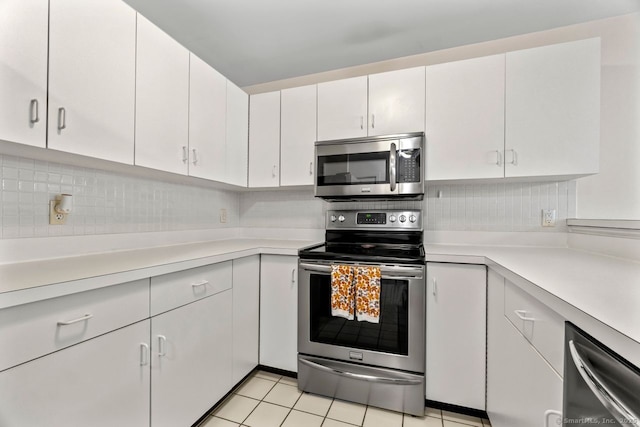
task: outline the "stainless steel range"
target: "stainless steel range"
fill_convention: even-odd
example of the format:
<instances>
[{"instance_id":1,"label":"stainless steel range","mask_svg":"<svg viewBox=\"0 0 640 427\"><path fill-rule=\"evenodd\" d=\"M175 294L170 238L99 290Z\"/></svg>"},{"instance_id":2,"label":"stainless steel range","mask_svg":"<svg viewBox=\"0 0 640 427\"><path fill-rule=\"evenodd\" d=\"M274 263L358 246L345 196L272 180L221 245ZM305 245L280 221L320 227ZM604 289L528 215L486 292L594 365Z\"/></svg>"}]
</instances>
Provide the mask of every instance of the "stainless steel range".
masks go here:
<instances>
[{"instance_id":1,"label":"stainless steel range","mask_svg":"<svg viewBox=\"0 0 640 427\"><path fill-rule=\"evenodd\" d=\"M417 415L424 415L425 367L425 272L421 210L377 210L373 211L327 211L326 242L299 251L298 366L298 382L300 390ZM332 315L332 266L358 267L362 266L377 267L380 273L379 312L377 323Z\"/></svg>"}]
</instances>

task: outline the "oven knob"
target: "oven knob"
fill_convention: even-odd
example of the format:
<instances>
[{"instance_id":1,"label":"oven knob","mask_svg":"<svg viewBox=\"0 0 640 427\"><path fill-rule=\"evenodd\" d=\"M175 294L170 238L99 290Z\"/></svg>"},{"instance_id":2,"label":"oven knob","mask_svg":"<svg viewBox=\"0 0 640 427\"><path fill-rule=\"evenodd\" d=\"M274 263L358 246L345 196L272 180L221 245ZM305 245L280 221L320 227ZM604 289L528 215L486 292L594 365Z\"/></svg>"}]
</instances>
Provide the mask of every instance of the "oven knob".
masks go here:
<instances>
[{"instance_id":1,"label":"oven knob","mask_svg":"<svg viewBox=\"0 0 640 427\"><path fill-rule=\"evenodd\" d=\"M330 221L333 222L335 222L337 218L336 215L331 215L330 217Z\"/></svg>"},{"instance_id":2,"label":"oven knob","mask_svg":"<svg viewBox=\"0 0 640 427\"><path fill-rule=\"evenodd\" d=\"M407 219L405 215L400 215L399 220L400 222L404 223L406 220Z\"/></svg>"},{"instance_id":3,"label":"oven knob","mask_svg":"<svg viewBox=\"0 0 640 427\"><path fill-rule=\"evenodd\" d=\"M411 223L415 223L417 219L415 215L410 215L409 220Z\"/></svg>"},{"instance_id":4,"label":"oven knob","mask_svg":"<svg viewBox=\"0 0 640 427\"><path fill-rule=\"evenodd\" d=\"M389 220L392 223L394 223L396 220L397 219L395 215L390 215Z\"/></svg>"},{"instance_id":5,"label":"oven knob","mask_svg":"<svg viewBox=\"0 0 640 427\"><path fill-rule=\"evenodd\" d=\"M338 218L338 219L340 222L344 222L345 221L345 217L342 215L341 214Z\"/></svg>"}]
</instances>

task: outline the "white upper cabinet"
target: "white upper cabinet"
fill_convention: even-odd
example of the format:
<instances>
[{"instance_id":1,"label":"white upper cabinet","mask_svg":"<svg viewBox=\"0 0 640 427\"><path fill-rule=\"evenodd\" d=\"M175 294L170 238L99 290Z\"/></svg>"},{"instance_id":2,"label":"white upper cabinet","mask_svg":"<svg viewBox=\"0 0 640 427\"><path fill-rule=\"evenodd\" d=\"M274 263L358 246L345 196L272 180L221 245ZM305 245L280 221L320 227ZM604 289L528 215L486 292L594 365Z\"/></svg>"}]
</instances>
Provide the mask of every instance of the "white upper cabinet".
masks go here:
<instances>
[{"instance_id":1,"label":"white upper cabinet","mask_svg":"<svg viewBox=\"0 0 640 427\"><path fill-rule=\"evenodd\" d=\"M122 1L100 0L88 2L81 0L52 0L50 4L48 148L129 164L134 164L134 122L136 55L136 12Z\"/></svg>"},{"instance_id":2,"label":"white upper cabinet","mask_svg":"<svg viewBox=\"0 0 640 427\"><path fill-rule=\"evenodd\" d=\"M367 76L351 78L317 84L318 108L318 125L317 140L323 140L362 137L367 135Z\"/></svg>"},{"instance_id":3,"label":"white upper cabinet","mask_svg":"<svg viewBox=\"0 0 640 427\"><path fill-rule=\"evenodd\" d=\"M596 38L506 53L506 121L505 176L510 177L567 175L597 173L599 168L600 112L600 39Z\"/></svg>"},{"instance_id":4,"label":"white upper cabinet","mask_svg":"<svg viewBox=\"0 0 640 427\"><path fill-rule=\"evenodd\" d=\"M195 55L190 54L189 113L189 175L197 177L219 181L225 181L226 169L226 101L227 82L226 78Z\"/></svg>"},{"instance_id":5,"label":"white upper cabinet","mask_svg":"<svg viewBox=\"0 0 640 427\"><path fill-rule=\"evenodd\" d=\"M254 95L250 96L249 119L249 187L275 187L279 186L280 112L280 91L272 92Z\"/></svg>"},{"instance_id":6,"label":"white upper cabinet","mask_svg":"<svg viewBox=\"0 0 640 427\"><path fill-rule=\"evenodd\" d=\"M226 122L226 169L224 182L235 185L247 187L248 165L248 147L249 105L249 97L244 91L234 84L227 80L227 99Z\"/></svg>"},{"instance_id":7,"label":"white upper cabinet","mask_svg":"<svg viewBox=\"0 0 640 427\"><path fill-rule=\"evenodd\" d=\"M137 39L136 109L135 142L135 164L141 166L182 174L188 174L189 154L188 150L189 68L189 51L145 18L138 14Z\"/></svg>"},{"instance_id":8,"label":"white upper cabinet","mask_svg":"<svg viewBox=\"0 0 640 427\"><path fill-rule=\"evenodd\" d=\"M317 97L317 85L311 85L289 89L281 90L281 129L280 152L280 186L297 185L312 185L314 180L314 143L316 139Z\"/></svg>"},{"instance_id":9,"label":"white upper cabinet","mask_svg":"<svg viewBox=\"0 0 640 427\"><path fill-rule=\"evenodd\" d=\"M500 178L504 176L504 165L502 160L504 145L504 108L505 80L504 76L505 54L497 55L435 65L426 68L426 180L470 179L483 178Z\"/></svg>"},{"instance_id":10,"label":"white upper cabinet","mask_svg":"<svg viewBox=\"0 0 640 427\"><path fill-rule=\"evenodd\" d=\"M46 147L47 69L48 0L4 0L0 5L0 76L0 139L40 147Z\"/></svg>"},{"instance_id":11,"label":"white upper cabinet","mask_svg":"<svg viewBox=\"0 0 640 427\"><path fill-rule=\"evenodd\" d=\"M424 117L425 107L425 66L401 70L369 75L368 88L368 110L369 114L368 127L368 135L383 135L424 131L425 127Z\"/></svg>"}]
</instances>

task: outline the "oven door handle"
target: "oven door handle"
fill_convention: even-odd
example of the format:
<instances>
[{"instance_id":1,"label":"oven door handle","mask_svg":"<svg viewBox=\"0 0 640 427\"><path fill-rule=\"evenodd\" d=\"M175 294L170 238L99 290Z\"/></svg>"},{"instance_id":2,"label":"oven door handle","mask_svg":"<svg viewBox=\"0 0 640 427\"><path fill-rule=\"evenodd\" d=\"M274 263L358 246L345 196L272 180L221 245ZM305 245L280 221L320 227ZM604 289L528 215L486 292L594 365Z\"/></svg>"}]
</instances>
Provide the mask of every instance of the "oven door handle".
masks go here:
<instances>
[{"instance_id":1,"label":"oven door handle","mask_svg":"<svg viewBox=\"0 0 640 427\"><path fill-rule=\"evenodd\" d=\"M572 339L568 343L572 359L579 373L589 388L597 398L617 419L632 420L637 423L640 418L619 399L616 395L605 383L586 360L582 358L578 350L575 345Z\"/></svg>"},{"instance_id":2,"label":"oven door handle","mask_svg":"<svg viewBox=\"0 0 640 427\"><path fill-rule=\"evenodd\" d=\"M303 358L298 358L299 362L313 368L341 376L371 382L399 385L419 385L423 383L419 380L415 380L402 378L397 378L385 377L363 374L354 373L326 366Z\"/></svg>"},{"instance_id":3,"label":"oven door handle","mask_svg":"<svg viewBox=\"0 0 640 427\"><path fill-rule=\"evenodd\" d=\"M380 266L382 278L399 278L403 279L422 278L425 273L422 267L387 266ZM302 269L309 271L331 274L331 264L325 264L305 263L301 262L299 266Z\"/></svg>"}]
</instances>

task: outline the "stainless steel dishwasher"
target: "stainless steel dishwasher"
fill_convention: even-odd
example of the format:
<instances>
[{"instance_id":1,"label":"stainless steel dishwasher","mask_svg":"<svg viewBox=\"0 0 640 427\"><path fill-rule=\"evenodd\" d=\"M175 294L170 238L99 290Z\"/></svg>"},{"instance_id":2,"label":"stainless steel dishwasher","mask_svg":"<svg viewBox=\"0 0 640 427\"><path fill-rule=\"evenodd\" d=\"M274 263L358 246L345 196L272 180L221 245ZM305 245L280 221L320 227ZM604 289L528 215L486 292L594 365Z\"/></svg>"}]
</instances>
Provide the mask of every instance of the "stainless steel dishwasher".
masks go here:
<instances>
[{"instance_id":1,"label":"stainless steel dishwasher","mask_svg":"<svg viewBox=\"0 0 640 427\"><path fill-rule=\"evenodd\" d=\"M563 426L591 426L596 425L619 426L640 426L640 370L586 333L567 321L565 328L564 396L563 411Z\"/></svg>"}]
</instances>

